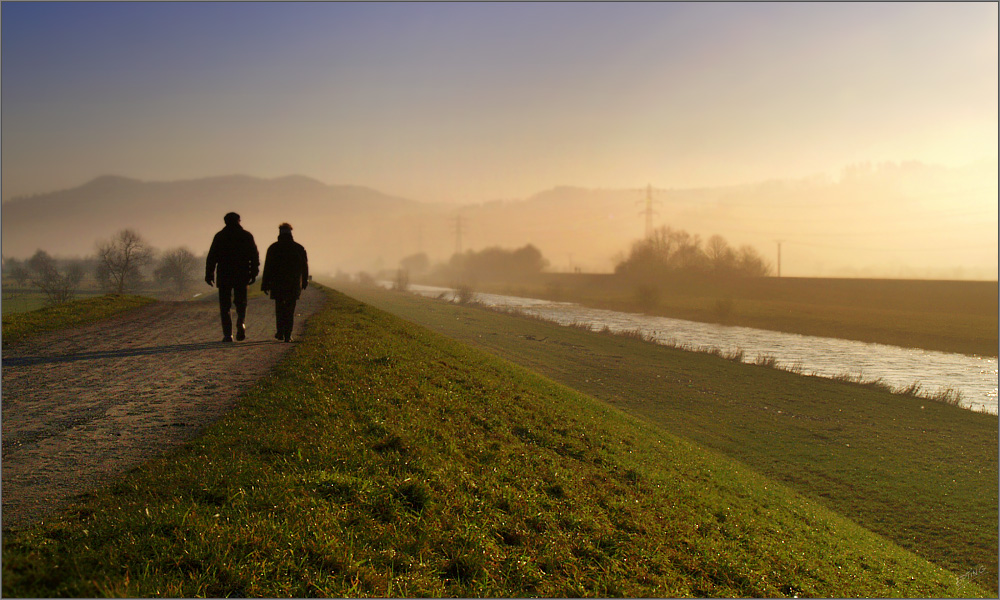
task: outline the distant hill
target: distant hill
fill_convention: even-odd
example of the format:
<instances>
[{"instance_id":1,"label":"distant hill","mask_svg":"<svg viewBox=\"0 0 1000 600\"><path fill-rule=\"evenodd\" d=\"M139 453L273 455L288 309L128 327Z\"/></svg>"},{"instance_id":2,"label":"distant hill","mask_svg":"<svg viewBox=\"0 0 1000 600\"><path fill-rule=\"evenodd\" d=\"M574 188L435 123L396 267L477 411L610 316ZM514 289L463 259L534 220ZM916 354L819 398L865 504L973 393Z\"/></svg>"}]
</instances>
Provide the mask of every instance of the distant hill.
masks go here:
<instances>
[{"instance_id":1,"label":"distant hill","mask_svg":"<svg viewBox=\"0 0 1000 600\"><path fill-rule=\"evenodd\" d=\"M133 228L158 249L186 246L197 255L206 252L215 232L223 227L223 214L232 211L240 213L244 227L254 234L261 252L276 238L278 224L286 220L294 225L296 235L322 259L325 255L352 256L357 246L370 243L371 223L380 215L402 216L417 209L418 203L359 186L332 186L301 176L264 179L246 176L227 176L185 181L163 182L144 182L122 177L102 176L76 188L10 200L2 204L3 253L8 256L28 256L40 248L54 255L87 255L93 253L96 241L109 238L122 228Z\"/></svg>"},{"instance_id":2,"label":"distant hill","mask_svg":"<svg viewBox=\"0 0 1000 600\"><path fill-rule=\"evenodd\" d=\"M750 245L776 267L778 242L782 244L782 273L787 276L875 277L961 279L997 279L997 165L994 160L956 169L913 162L857 165L844 169L838 178L820 176L795 180L777 180L743 185L681 189L652 189L653 227L668 226L699 235L704 242L717 233L732 246ZM464 208L466 244L513 246L531 240L557 270L612 271L616 257L628 252L633 242L644 235L647 188L597 190L558 186L524 200L486 203Z\"/></svg>"},{"instance_id":3,"label":"distant hill","mask_svg":"<svg viewBox=\"0 0 1000 600\"><path fill-rule=\"evenodd\" d=\"M524 199L496 201L460 206L418 202L359 186L329 185L300 175L269 179L237 175L175 182L147 182L105 175L76 188L9 200L2 204L3 256L26 257L41 248L56 256L92 255L97 240L106 239L124 227L132 227L160 250L186 245L195 254L205 253L226 212L238 211L262 250L276 237L278 223L286 220L294 225L296 238L306 246L315 270L373 271L398 268L400 258L425 251L434 262L445 261L457 250L479 250L492 246L515 248L534 243L555 271L610 272L634 242L644 236L647 187L596 190L561 185ZM775 265L779 239L782 243L782 271L785 276L817 276L996 279L997 267L997 163L989 162L954 169L916 163L860 165L845 169L839 178L819 177L697 189L651 189L653 225L687 230L705 240L718 233L733 246L750 245Z\"/></svg>"},{"instance_id":4,"label":"distant hill","mask_svg":"<svg viewBox=\"0 0 1000 600\"><path fill-rule=\"evenodd\" d=\"M597 191L568 187L555 188L524 200L495 202L461 207L418 202L388 195L366 187L329 185L300 175L269 179L238 175L172 182L146 182L118 176L102 176L76 188L12 199L2 204L3 255L26 258L40 248L56 256L85 256L93 253L96 241L106 239L123 228L133 228L159 250L185 246L196 254L206 253L212 237L223 225L222 215L232 210L241 214L243 226L254 234L261 252L276 236L278 223L288 220L295 228L294 234L310 252L310 262L320 269L371 270L397 267L399 259L423 250L435 261L447 260L456 249L469 250L490 246L519 247L532 242L540 247L556 268L563 270L582 263L592 270L613 268L612 257L626 249L631 241L642 234L642 222L636 216L640 190ZM456 231L460 214L462 231Z\"/></svg>"}]
</instances>

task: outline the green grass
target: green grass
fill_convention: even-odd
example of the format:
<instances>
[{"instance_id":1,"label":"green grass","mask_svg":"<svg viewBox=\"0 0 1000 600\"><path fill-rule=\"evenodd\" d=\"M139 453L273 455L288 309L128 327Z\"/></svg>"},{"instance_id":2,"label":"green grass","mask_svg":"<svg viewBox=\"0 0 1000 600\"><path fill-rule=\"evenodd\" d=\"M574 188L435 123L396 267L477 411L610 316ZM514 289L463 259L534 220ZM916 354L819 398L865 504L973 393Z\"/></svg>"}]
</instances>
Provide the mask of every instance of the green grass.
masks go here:
<instances>
[{"instance_id":1,"label":"green grass","mask_svg":"<svg viewBox=\"0 0 1000 600\"><path fill-rule=\"evenodd\" d=\"M48 306L45 296L40 292L20 290L16 292L9 292L5 286L2 296L2 311L4 315L27 312Z\"/></svg>"},{"instance_id":2,"label":"green grass","mask_svg":"<svg viewBox=\"0 0 1000 600\"><path fill-rule=\"evenodd\" d=\"M474 344L655 424L665 431L727 455L909 549L959 574L976 573L976 581L995 591L997 586L998 456L998 425L997 416L977 413L940 402L890 393L878 386L830 380L745 364L710 355L660 346L629 337L603 335L534 319L374 289L348 288L350 295L473 346Z\"/></svg>"},{"instance_id":3,"label":"green grass","mask_svg":"<svg viewBox=\"0 0 1000 600\"><path fill-rule=\"evenodd\" d=\"M63 305L49 306L43 293L34 290L3 291L3 333L4 343L20 340L26 335L89 323L157 300L214 302L217 297L217 289L203 284L195 284L183 294L161 288L145 288L142 295L124 295L108 294L92 289L83 290L77 293L81 297ZM263 297L259 280L248 288L248 299Z\"/></svg>"},{"instance_id":4,"label":"green grass","mask_svg":"<svg viewBox=\"0 0 1000 600\"><path fill-rule=\"evenodd\" d=\"M242 397L237 408L192 443L150 463L78 501L65 512L32 529L3 535L3 595L172 597L439 596L765 596L924 597L985 595L981 588L918 557L742 465L517 366L332 292L327 307L309 321L304 340L275 371Z\"/></svg>"},{"instance_id":5,"label":"green grass","mask_svg":"<svg viewBox=\"0 0 1000 600\"><path fill-rule=\"evenodd\" d=\"M901 346L995 357L998 351L998 291L997 282L794 278L760 278L719 281L695 280L649 284L632 283L607 275L546 274L532 281L517 284L481 282L477 290L574 302L594 307L651 314L704 322L713 322L825 337L833 337Z\"/></svg>"},{"instance_id":6,"label":"green grass","mask_svg":"<svg viewBox=\"0 0 1000 600\"><path fill-rule=\"evenodd\" d=\"M87 324L145 305L154 301L149 298L125 295L104 295L96 297L77 300L54 306L41 308L27 312L9 314L5 313L2 318L2 338L4 344L15 342L39 333Z\"/></svg>"},{"instance_id":7,"label":"green grass","mask_svg":"<svg viewBox=\"0 0 1000 600\"><path fill-rule=\"evenodd\" d=\"M12 282L5 282L2 291L2 309L3 315L9 315L37 310L49 306L48 300L45 294L36 288L24 288L15 286ZM74 300L87 299L103 295L105 292L95 289L83 289L77 291L74 296Z\"/></svg>"}]
</instances>

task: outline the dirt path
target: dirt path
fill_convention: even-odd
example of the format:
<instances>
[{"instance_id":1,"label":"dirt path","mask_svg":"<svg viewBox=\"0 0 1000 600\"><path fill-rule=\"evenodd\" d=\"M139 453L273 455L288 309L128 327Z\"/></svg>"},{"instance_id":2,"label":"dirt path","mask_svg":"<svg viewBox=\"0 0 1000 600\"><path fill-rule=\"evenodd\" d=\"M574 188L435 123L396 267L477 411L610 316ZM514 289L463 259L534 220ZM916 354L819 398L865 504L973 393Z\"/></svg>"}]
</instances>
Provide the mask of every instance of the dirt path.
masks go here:
<instances>
[{"instance_id":1,"label":"dirt path","mask_svg":"<svg viewBox=\"0 0 1000 600\"><path fill-rule=\"evenodd\" d=\"M172 447L185 442L232 407L237 395L265 374L294 345L274 340L274 302L262 297L249 301L246 341L222 344L217 302L160 302L90 326L42 335L3 349L2 381L2 527L17 527L43 517L68 497L86 491ZM305 290L296 308L295 337L301 334L304 320L321 306L326 295L312 288Z\"/></svg>"}]
</instances>

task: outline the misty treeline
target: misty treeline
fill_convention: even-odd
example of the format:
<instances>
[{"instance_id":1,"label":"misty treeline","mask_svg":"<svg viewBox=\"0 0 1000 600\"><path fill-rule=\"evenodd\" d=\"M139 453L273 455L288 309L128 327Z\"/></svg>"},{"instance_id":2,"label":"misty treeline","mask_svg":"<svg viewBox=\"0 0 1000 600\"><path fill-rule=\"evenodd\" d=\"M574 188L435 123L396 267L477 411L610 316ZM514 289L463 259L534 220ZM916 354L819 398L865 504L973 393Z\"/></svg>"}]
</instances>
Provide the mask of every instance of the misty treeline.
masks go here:
<instances>
[{"instance_id":1,"label":"misty treeline","mask_svg":"<svg viewBox=\"0 0 1000 600\"><path fill-rule=\"evenodd\" d=\"M403 258L400 262L400 268L396 275L396 288L406 288L411 275L429 281L455 283L481 280L500 281L516 281L541 273L549 264L539 249L529 243L521 248L510 250L499 247L492 247L477 251L470 250L454 254L447 262L432 264L427 254L422 252Z\"/></svg>"},{"instance_id":2,"label":"misty treeline","mask_svg":"<svg viewBox=\"0 0 1000 600\"><path fill-rule=\"evenodd\" d=\"M722 236L714 235L703 243L700 237L683 230L663 226L652 231L648 237L634 242L628 254L617 263L614 274L627 279L651 283L689 277L728 279L743 277L763 277L771 274L772 266L749 244L734 249ZM535 246L529 244L519 249L509 250L497 247L454 254L448 262L433 265L425 253L418 253L402 259L396 277L396 286L405 289L411 276L426 281L441 283L468 282L479 280L512 281L524 280L540 274L550 263Z\"/></svg>"},{"instance_id":3,"label":"misty treeline","mask_svg":"<svg viewBox=\"0 0 1000 600\"><path fill-rule=\"evenodd\" d=\"M69 301L87 285L87 276L91 275L92 281L88 287L95 288L106 293L123 294L148 289L153 283L178 295L182 294L195 283L199 265L204 262L204 258L197 257L185 247L174 248L161 252L151 246L140 234L130 229L124 229L115 234L112 238L95 242L95 255L79 258L54 258L41 248L31 257L23 260L4 256L2 265L4 278L12 279L20 288L33 287L43 294L48 304L53 305Z\"/></svg>"},{"instance_id":4,"label":"misty treeline","mask_svg":"<svg viewBox=\"0 0 1000 600\"><path fill-rule=\"evenodd\" d=\"M731 247L725 239L718 235L713 235L704 245L699 236L685 231L663 226L652 231L647 238L634 242L628 256L616 265L615 274L647 281L691 276L719 278L750 277L763 277L771 274L771 266L753 247L746 245L736 248Z\"/></svg>"},{"instance_id":5,"label":"misty treeline","mask_svg":"<svg viewBox=\"0 0 1000 600\"><path fill-rule=\"evenodd\" d=\"M488 248L481 251L467 251L461 254L453 255L444 270L451 275L464 279L480 277L484 278L506 280L515 279L540 273L549 263L535 246L529 244L521 248L513 250L507 250L497 247Z\"/></svg>"}]
</instances>

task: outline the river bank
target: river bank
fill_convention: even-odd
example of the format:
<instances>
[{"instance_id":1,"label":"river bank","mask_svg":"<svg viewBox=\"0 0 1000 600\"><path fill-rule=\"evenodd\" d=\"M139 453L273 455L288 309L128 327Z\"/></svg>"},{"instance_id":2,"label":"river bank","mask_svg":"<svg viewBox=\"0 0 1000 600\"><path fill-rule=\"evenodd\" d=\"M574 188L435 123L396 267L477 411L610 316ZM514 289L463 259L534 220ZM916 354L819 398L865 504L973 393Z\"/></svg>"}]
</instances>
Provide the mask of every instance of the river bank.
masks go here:
<instances>
[{"instance_id":1,"label":"river bank","mask_svg":"<svg viewBox=\"0 0 1000 600\"><path fill-rule=\"evenodd\" d=\"M706 352L747 362L834 379L879 385L889 391L945 402L973 410L998 414L997 358L949 353L879 344L677 319L593 308L569 302L557 302L487 293L475 293L469 301L502 311L511 311L557 323L637 337L656 343L691 351ZM407 290L427 297L460 300L460 292L447 288L412 285ZM382 282L383 287L392 287L391 282Z\"/></svg>"},{"instance_id":2,"label":"river bank","mask_svg":"<svg viewBox=\"0 0 1000 600\"><path fill-rule=\"evenodd\" d=\"M998 357L998 282L803 278L761 278L722 280L690 279L652 283L623 279L613 275L546 273L517 282L489 281L419 281L425 284L452 287L465 284L475 291L574 302L589 307L793 333L991 357Z\"/></svg>"},{"instance_id":3,"label":"river bank","mask_svg":"<svg viewBox=\"0 0 1000 600\"><path fill-rule=\"evenodd\" d=\"M453 338L484 349L662 427L669 432L725 454L922 555L963 573L985 565L990 572L981 578L995 588L997 556L997 418L942 403L889 392L874 386L803 375L741 363L708 354L684 351L624 336L610 336L521 316L373 288L344 287L352 296Z\"/></svg>"}]
</instances>

